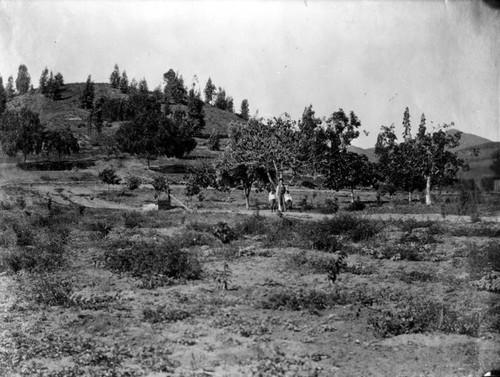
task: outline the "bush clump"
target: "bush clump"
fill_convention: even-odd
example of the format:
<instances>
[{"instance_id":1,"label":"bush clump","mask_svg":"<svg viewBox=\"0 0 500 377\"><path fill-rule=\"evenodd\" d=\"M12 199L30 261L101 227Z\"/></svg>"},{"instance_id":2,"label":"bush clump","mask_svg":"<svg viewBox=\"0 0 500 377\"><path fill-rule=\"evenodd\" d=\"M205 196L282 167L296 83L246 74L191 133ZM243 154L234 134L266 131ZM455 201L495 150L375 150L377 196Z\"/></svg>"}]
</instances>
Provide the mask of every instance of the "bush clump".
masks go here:
<instances>
[{"instance_id":1,"label":"bush clump","mask_svg":"<svg viewBox=\"0 0 500 377\"><path fill-rule=\"evenodd\" d=\"M125 212L123 215L124 222L125 228L132 229L137 227L141 227L145 220L145 218L143 214L139 212L135 211L130 211L132 212Z\"/></svg>"},{"instance_id":2,"label":"bush clump","mask_svg":"<svg viewBox=\"0 0 500 377\"><path fill-rule=\"evenodd\" d=\"M200 279L202 272L202 266L196 255L188 251L181 249L180 245L172 239L166 239L159 243L153 243L125 241L117 241L110 245L104 254L103 259L105 267L112 271L120 273L130 273L133 277L143 278L153 274L164 276L170 283L172 279L182 279L191 280Z\"/></svg>"},{"instance_id":3,"label":"bush clump","mask_svg":"<svg viewBox=\"0 0 500 377\"><path fill-rule=\"evenodd\" d=\"M467 258L472 272L475 273L487 272L492 271L496 271L500 272L500 243L496 242L490 242L490 243L480 248L474 248L469 250Z\"/></svg>"},{"instance_id":4,"label":"bush clump","mask_svg":"<svg viewBox=\"0 0 500 377\"><path fill-rule=\"evenodd\" d=\"M462 334L472 336L478 336L481 322L479 314L475 313L466 314L453 310L447 305L434 301L426 299L413 297L405 301L404 307L400 309L385 310L370 317L368 323L372 327L376 334L382 337L389 337L404 334L409 334L431 332L437 332L458 334Z\"/></svg>"},{"instance_id":5,"label":"bush clump","mask_svg":"<svg viewBox=\"0 0 500 377\"><path fill-rule=\"evenodd\" d=\"M237 237L236 232L229 227L227 223L223 222L219 222L213 229L213 235L224 243L229 243L232 241L237 239Z\"/></svg>"}]
</instances>

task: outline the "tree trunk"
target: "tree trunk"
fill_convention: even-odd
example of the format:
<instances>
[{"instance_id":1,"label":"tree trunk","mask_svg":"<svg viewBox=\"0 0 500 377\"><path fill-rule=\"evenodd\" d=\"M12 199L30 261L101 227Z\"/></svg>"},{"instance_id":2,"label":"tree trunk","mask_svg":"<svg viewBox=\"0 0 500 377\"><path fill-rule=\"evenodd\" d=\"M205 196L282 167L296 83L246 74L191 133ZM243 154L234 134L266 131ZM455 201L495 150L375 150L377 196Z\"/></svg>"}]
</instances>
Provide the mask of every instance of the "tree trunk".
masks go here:
<instances>
[{"instance_id":1,"label":"tree trunk","mask_svg":"<svg viewBox=\"0 0 500 377\"><path fill-rule=\"evenodd\" d=\"M246 208L248 211L250 206L249 197L251 192L251 188L249 188L245 187L244 190L245 200Z\"/></svg>"},{"instance_id":2,"label":"tree trunk","mask_svg":"<svg viewBox=\"0 0 500 377\"><path fill-rule=\"evenodd\" d=\"M432 204L431 195L431 177L430 175L426 177L426 205L430 205Z\"/></svg>"},{"instance_id":3,"label":"tree trunk","mask_svg":"<svg viewBox=\"0 0 500 377\"><path fill-rule=\"evenodd\" d=\"M354 203L354 189L351 188L351 193L350 191L351 199L351 203Z\"/></svg>"},{"instance_id":4,"label":"tree trunk","mask_svg":"<svg viewBox=\"0 0 500 377\"><path fill-rule=\"evenodd\" d=\"M408 201L410 205L412 201L412 191L409 190L408 193Z\"/></svg>"}]
</instances>

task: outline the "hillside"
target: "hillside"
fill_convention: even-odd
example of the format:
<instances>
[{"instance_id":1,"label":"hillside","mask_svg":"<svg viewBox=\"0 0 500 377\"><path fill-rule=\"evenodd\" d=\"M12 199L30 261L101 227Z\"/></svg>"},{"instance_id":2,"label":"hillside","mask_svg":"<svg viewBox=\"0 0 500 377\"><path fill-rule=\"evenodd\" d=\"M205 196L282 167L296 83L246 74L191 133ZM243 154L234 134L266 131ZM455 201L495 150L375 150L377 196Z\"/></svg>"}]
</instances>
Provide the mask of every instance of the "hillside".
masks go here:
<instances>
[{"instance_id":1,"label":"hillside","mask_svg":"<svg viewBox=\"0 0 500 377\"><path fill-rule=\"evenodd\" d=\"M40 120L50 128L59 128L69 126L73 130L86 123L89 115L89 111L80 108L80 99L86 83L70 83L64 85L61 99L56 101L50 100L40 93L27 94L14 97L7 105L8 108L16 108L24 106L40 114ZM235 114L221 110L210 105L205 104L204 108L206 125L203 131L203 136L208 137L214 130L218 130L221 135L227 135L227 127L232 122L245 122ZM95 83L95 99L104 96L111 98L127 98L129 95L121 93L119 89L113 89L109 84L103 83ZM76 133L81 136L81 131Z\"/></svg>"}]
</instances>

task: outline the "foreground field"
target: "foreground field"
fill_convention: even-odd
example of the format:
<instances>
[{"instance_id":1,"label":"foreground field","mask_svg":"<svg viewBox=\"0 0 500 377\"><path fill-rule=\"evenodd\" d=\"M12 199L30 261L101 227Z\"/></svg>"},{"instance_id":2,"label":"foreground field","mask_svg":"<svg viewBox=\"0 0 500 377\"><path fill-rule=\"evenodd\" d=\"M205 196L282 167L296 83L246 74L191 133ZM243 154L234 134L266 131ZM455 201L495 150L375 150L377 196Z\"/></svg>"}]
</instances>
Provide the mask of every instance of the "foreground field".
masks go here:
<instances>
[{"instance_id":1,"label":"foreground field","mask_svg":"<svg viewBox=\"0 0 500 377\"><path fill-rule=\"evenodd\" d=\"M3 186L1 220L0 333L0 374L10 376L385 376L479 376L489 369L500 366L500 295L500 239L500 224L485 216L481 222L470 222L472 217L388 215L376 220L345 212L329 215L295 211L279 217L266 210L251 212L241 211L241 194L221 198L209 193L201 205L182 197L196 211L139 211L153 192L147 187L126 196L116 188L109 191L93 182L53 176L28 183ZM183 189L174 187L174 194L181 197Z\"/></svg>"}]
</instances>

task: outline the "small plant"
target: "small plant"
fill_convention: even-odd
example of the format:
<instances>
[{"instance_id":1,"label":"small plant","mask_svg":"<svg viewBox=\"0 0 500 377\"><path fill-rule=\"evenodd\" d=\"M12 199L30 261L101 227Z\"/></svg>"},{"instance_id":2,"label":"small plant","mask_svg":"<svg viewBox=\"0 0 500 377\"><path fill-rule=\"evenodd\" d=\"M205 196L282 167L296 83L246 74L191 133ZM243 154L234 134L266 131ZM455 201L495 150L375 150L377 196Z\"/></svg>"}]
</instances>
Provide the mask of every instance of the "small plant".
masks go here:
<instances>
[{"instance_id":1,"label":"small plant","mask_svg":"<svg viewBox=\"0 0 500 377\"><path fill-rule=\"evenodd\" d=\"M351 203L349 205L347 208L348 211L362 211L365 209L366 205L358 198Z\"/></svg>"},{"instance_id":2,"label":"small plant","mask_svg":"<svg viewBox=\"0 0 500 377\"><path fill-rule=\"evenodd\" d=\"M237 239L237 236L235 232L229 227L227 223L223 222L219 222L214 228L213 231L213 235L223 242L221 243L229 243L232 241Z\"/></svg>"},{"instance_id":3,"label":"small plant","mask_svg":"<svg viewBox=\"0 0 500 377\"><path fill-rule=\"evenodd\" d=\"M194 280L200 278L202 271L202 266L195 254L189 252L181 248L181 244L174 239L167 238L160 243L133 242L120 240L111 244L105 252L102 259L105 267L115 272L126 272L137 278L143 278L148 275L155 274L162 275L167 278Z\"/></svg>"},{"instance_id":4,"label":"small plant","mask_svg":"<svg viewBox=\"0 0 500 377\"><path fill-rule=\"evenodd\" d=\"M186 319L191 315L187 312L179 309L173 308L166 310L166 305L162 305L155 308L147 308L143 309L143 314L144 320L151 323L170 322L174 322Z\"/></svg>"},{"instance_id":5,"label":"small plant","mask_svg":"<svg viewBox=\"0 0 500 377\"><path fill-rule=\"evenodd\" d=\"M214 130L210 135L210 137L208 141L208 144L209 150L214 151L219 151L220 149L220 141L221 137L218 131L216 130Z\"/></svg>"},{"instance_id":6,"label":"small plant","mask_svg":"<svg viewBox=\"0 0 500 377\"><path fill-rule=\"evenodd\" d=\"M133 176L129 176L126 181L127 187L129 190L133 191L139 188L142 182L140 178L141 177Z\"/></svg>"},{"instance_id":7,"label":"small plant","mask_svg":"<svg viewBox=\"0 0 500 377\"><path fill-rule=\"evenodd\" d=\"M138 227L140 227L145 220L144 215L141 213L136 211L133 211L129 212L125 212L123 215L124 222L125 228L132 229Z\"/></svg>"},{"instance_id":8,"label":"small plant","mask_svg":"<svg viewBox=\"0 0 500 377\"><path fill-rule=\"evenodd\" d=\"M36 273L29 273L25 273L17 274L15 278L19 289L22 295L29 301L44 305L55 306L65 306L67 307L72 305L71 296L73 289L73 285L71 279L52 273L44 273L40 274Z\"/></svg>"},{"instance_id":9,"label":"small plant","mask_svg":"<svg viewBox=\"0 0 500 377\"><path fill-rule=\"evenodd\" d=\"M321 213L328 214L333 214L338 212L339 208L338 200L336 197L335 200L329 199L325 199L325 201L324 205L321 209Z\"/></svg>"},{"instance_id":10,"label":"small plant","mask_svg":"<svg viewBox=\"0 0 500 377\"><path fill-rule=\"evenodd\" d=\"M108 190L109 192L110 185L114 185L118 184L122 181L121 180L116 173L116 170L112 168L107 168L100 172L98 176L100 180L104 183L108 185Z\"/></svg>"},{"instance_id":11,"label":"small plant","mask_svg":"<svg viewBox=\"0 0 500 377\"><path fill-rule=\"evenodd\" d=\"M113 227L105 221L100 220L92 224L91 225L91 230L97 232L100 238L104 238L112 231Z\"/></svg>"},{"instance_id":12,"label":"small plant","mask_svg":"<svg viewBox=\"0 0 500 377\"><path fill-rule=\"evenodd\" d=\"M166 195L168 201L170 198L170 186L169 182L165 176L157 176L153 179L152 184L153 187L155 191L154 199L160 199L162 193Z\"/></svg>"},{"instance_id":13,"label":"small plant","mask_svg":"<svg viewBox=\"0 0 500 377\"><path fill-rule=\"evenodd\" d=\"M216 282L218 290L228 290L228 286L231 281L232 276L232 272L229 267L227 263L225 263L223 269L224 270L217 270L214 275L214 281Z\"/></svg>"}]
</instances>

